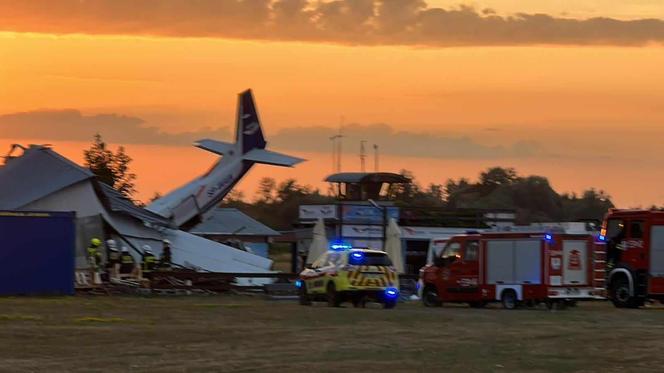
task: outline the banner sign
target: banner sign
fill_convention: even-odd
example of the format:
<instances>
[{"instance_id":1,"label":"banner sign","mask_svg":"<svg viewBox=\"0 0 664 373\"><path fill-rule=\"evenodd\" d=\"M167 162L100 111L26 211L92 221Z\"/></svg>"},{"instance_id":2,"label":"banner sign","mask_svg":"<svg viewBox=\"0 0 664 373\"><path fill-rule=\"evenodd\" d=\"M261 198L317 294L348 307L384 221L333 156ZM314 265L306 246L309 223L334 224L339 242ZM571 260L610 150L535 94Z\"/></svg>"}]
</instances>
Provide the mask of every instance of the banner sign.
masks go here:
<instances>
[{"instance_id":1,"label":"banner sign","mask_svg":"<svg viewBox=\"0 0 664 373\"><path fill-rule=\"evenodd\" d=\"M325 219L336 219L338 214L337 213L337 207L334 205L301 205L299 208L299 219L304 220L315 220L320 218Z\"/></svg>"},{"instance_id":2,"label":"banner sign","mask_svg":"<svg viewBox=\"0 0 664 373\"><path fill-rule=\"evenodd\" d=\"M367 225L344 225L342 228L342 236L345 238L383 238L383 226Z\"/></svg>"},{"instance_id":3,"label":"banner sign","mask_svg":"<svg viewBox=\"0 0 664 373\"><path fill-rule=\"evenodd\" d=\"M360 224L384 224L383 209L372 206L344 205L343 204L342 209L343 223ZM391 218L395 219L398 223L400 215L399 207L386 207L387 221Z\"/></svg>"}]
</instances>

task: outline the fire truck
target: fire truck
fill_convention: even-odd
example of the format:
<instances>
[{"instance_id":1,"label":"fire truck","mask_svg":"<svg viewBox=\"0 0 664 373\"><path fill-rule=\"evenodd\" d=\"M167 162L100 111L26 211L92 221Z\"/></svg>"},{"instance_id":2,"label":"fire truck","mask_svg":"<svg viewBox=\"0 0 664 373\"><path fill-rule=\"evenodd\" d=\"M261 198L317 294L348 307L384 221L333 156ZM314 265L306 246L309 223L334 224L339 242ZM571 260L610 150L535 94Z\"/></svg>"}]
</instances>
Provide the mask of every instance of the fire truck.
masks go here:
<instances>
[{"instance_id":1,"label":"fire truck","mask_svg":"<svg viewBox=\"0 0 664 373\"><path fill-rule=\"evenodd\" d=\"M468 303L473 307L482 307L491 302L501 302L505 309L514 309L523 304L533 306L543 302L549 307L563 307L578 300L591 299L603 299L605 294L606 253L604 243L597 241L592 234L536 233L471 233L450 238L439 256L434 257L434 263L426 266L420 270L420 291L424 306L439 306L446 302L455 303Z\"/></svg>"},{"instance_id":2,"label":"fire truck","mask_svg":"<svg viewBox=\"0 0 664 373\"><path fill-rule=\"evenodd\" d=\"M607 252L607 265L608 269L607 284L608 295L616 307L625 308L635 308L643 306L647 299L654 299L664 303L664 211L630 210L610 210L605 218L599 238L606 242Z\"/></svg>"}]
</instances>

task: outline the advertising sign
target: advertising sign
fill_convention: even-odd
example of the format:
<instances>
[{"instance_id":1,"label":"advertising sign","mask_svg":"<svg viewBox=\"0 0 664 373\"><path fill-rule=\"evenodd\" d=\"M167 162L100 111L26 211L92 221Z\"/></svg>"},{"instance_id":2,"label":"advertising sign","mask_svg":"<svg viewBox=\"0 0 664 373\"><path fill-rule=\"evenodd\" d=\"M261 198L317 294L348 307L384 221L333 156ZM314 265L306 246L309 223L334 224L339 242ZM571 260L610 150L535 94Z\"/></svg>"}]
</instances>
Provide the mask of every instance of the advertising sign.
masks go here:
<instances>
[{"instance_id":1,"label":"advertising sign","mask_svg":"<svg viewBox=\"0 0 664 373\"><path fill-rule=\"evenodd\" d=\"M337 207L334 205L303 205L299 207L299 219L304 220L315 220L319 218L328 219L337 219Z\"/></svg>"},{"instance_id":2,"label":"advertising sign","mask_svg":"<svg viewBox=\"0 0 664 373\"><path fill-rule=\"evenodd\" d=\"M344 223L359 224L384 224L383 210L370 205L369 206L349 205L344 205L342 208L342 214ZM398 221L400 216L399 209L398 207L386 207L387 221L392 218Z\"/></svg>"}]
</instances>

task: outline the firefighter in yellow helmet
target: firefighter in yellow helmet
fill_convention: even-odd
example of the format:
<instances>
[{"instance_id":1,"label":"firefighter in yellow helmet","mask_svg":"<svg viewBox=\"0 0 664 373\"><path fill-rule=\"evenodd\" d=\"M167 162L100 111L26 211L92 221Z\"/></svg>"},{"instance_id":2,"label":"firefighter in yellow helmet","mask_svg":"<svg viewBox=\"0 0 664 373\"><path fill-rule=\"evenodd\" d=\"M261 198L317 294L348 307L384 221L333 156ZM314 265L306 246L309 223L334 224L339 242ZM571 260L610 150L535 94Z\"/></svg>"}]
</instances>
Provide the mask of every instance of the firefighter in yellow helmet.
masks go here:
<instances>
[{"instance_id":1,"label":"firefighter in yellow helmet","mask_svg":"<svg viewBox=\"0 0 664 373\"><path fill-rule=\"evenodd\" d=\"M90 245L87 250L88 259L91 268L95 271L99 270L100 266L101 266L102 256L100 248L101 248L102 242L99 238L92 238Z\"/></svg>"},{"instance_id":2,"label":"firefighter in yellow helmet","mask_svg":"<svg viewBox=\"0 0 664 373\"><path fill-rule=\"evenodd\" d=\"M143 275L149 277L151 273L155 270L157 263L157 259L149 245L143 246L142 271Z\"/></svg>"}]
</instances>

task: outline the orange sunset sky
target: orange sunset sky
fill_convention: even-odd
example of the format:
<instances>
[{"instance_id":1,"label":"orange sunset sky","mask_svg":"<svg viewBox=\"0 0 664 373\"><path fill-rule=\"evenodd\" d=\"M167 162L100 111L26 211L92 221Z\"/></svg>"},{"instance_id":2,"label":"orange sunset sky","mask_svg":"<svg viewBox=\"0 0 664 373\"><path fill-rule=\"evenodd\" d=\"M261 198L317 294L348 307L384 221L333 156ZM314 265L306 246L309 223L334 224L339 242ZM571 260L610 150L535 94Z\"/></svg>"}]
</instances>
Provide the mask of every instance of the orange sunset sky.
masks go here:
<instances>
[{"instance_id":1,"label":"orange sunset sky","mask_svg":"<svg viewBox=\"0 0 664 373\"><path fill-rule=\"evenodd\" d=\"M490 0L479 1L363 0L317 1L296 0L158 1L101 0L25 1L0 0L0 151L15 143L50 143L59 152L79 162L95 131L114 144L124 144L134 160L140 199L147 199L157 191L164 193L205 171L216 157L189 145L202 137L231 138L237 93L252 87L269 145L276 150L309 159L292 170L257 165L238 187L251 197L257 180L265 176L298 178L301 182L325 188L321 181L332 170L330 137L344 117L344 171L358 171L360 139L381 146L381 171L412 170L420 184L443 183L447 178L476 177L486 166L514 166L520 173L547 176L559 192L580 192L592 186L607 191L619 207L664 205L664 20L664 8L659 0L621 1L608 0L542 1Z\"/></svg>"}]
</instances>

